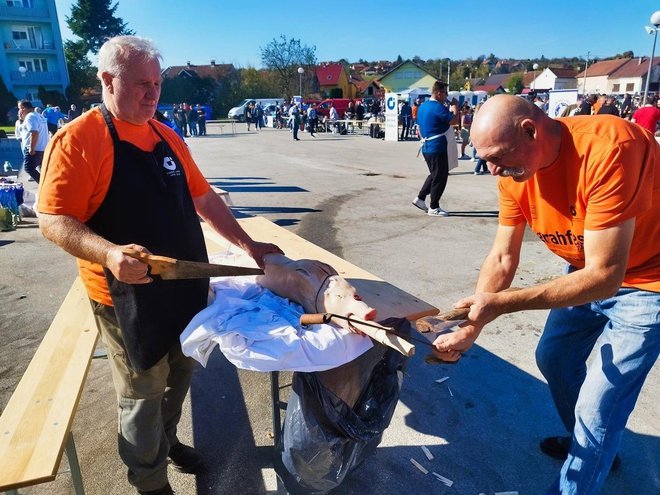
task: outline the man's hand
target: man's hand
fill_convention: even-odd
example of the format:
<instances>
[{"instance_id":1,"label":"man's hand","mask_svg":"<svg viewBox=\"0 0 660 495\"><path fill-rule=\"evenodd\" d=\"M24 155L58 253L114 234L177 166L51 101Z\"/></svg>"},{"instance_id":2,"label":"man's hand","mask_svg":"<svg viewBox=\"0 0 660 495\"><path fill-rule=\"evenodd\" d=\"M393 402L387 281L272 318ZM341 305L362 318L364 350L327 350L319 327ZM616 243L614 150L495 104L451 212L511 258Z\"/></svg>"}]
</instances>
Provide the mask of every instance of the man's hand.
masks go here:
<instances>
[{"instance_id":1,"label":"man's hand","mask_svg":"<svg viewBox=\"0 0 660 495\"><path fill-rule=\"evenodd\" d=\"M437 349L433 351L439 358L448 361L457 361L460 357L462 353L467 351L473 344L481 332L485 325L496 318L504 312L501 304L498 304L498 295L495 293L479 293L463 299L454 304L454 308L469 308L470 310L467 316L468 321L459 326L458 330L438 336L433 344Z\"/></svg>"},{"instance_id":2,"label":"man's hand","mask_svg":"<svg viewBox=\"0 0 660 495\"><path fill-rule=\"evenodd\" d=\"M257 263L260 268L264 269L264 263L263 258L266 254L273 253L285 254L278 246L274 244L254 241L248 245L242 247Z\"/></svg>"},{"instance_id":3,"label":"man's hand","mask_svg":"<svg viewBox=\"0 0 660 495\"><path fill-rule=\"evenodd\" d=\"M36 152L35 150L30 150L29 153L30 156L34 156Z\"/></svg>"},{"instance_id":4,"label":"man's hand","mask_svg":"<svg viewBox=\"0 0 660 495\"><path fill-rule=\"evenodd\" d=\"M148 265L123 253L122 250L126 248L131 248L141 252L151 254L147 248L134 244L121 246L117 245L107 250L105 266L112 272L116 279L122 282L130 284L146 284L152 282L152 278L148 276Z\"/></svg>"}]
</instances>

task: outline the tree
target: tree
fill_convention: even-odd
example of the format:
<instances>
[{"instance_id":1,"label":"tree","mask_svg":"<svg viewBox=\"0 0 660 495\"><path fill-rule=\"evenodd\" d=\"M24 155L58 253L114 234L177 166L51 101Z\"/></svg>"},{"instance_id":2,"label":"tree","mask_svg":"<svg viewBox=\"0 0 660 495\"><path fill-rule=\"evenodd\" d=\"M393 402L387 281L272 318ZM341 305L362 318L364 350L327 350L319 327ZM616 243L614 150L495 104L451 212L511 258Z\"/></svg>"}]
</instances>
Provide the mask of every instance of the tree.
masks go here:
<instances>
[{"instance_id":1,"label":"tree","mask_svg":"<svg viewBox=\"0 0 660 495\"><path fill-rule=\"evenodd\" d=\"M84 43L67 40L64 44L64 51L67 62L70 83L66 90L66 96L68 101L81 106L81 95L85 89L92 88L97 84L96 73L96 69L92 64L87 56L87 51Z\"/></svg>"},{"instance_id":2,"label":"tree","mask_svg":"<svg viewBox=\"0 0 660 495\"><path fill-rule=\"evenodd\" d=\"M16 108L17 104L17 99L15 95L7 89L3 79L0 76L0 120L3 124L8 123L14 123L9 121L10 119L8 114L12 110Z\"/></svg>"},{"instance_id":3,"label":"tree","mask_svg":"<svg viewBox=\"0 0 660 495\"><path fill-rule=\"evenodd\" d=\"M286 36L281 35L279 39L274 39L264 47L260 47L262 63L266 68L275 72L278 76L280 93L288 97L292 96L298 77L297 71L298 67L309 68L316 65L315 46L309 47L306 45L302 45L300 40L293 39L287 40Z\"/></svg>"},{"instance_id":4,"label":"tree","mask_svg":"<svg viewBox=\"0 0 660 495\"><path fill-rule=\"evenodd\" d=\"M127 24L120 18L114 15L118 6L118 2L111 6L111 0L78 0L71 8L71 16L66 17L67 24L73 34L80 38L82 43L86 44L87 49L93 53L96 54L106 40L118 35L131 35L135 33L127 28Z\"/></svg>"},{"instance_id":5,"label":"tree","mask_svg":"<svg viewBox=\"0 0 660 495\"><path fill-rule=\"evenodd\" d=\"M89 52L96 54L107 39L118 35L128 35L134 33L126 27L122 19L113 17L118 5L110 6L112 0L78 0L71 6L71 15L66 17L67 24L73 33L79 40L67 40L64 44L64 49L70 80L70 84L66 91L67 99L79 104L83 93L99 84L96 78L96 69L87 57Z\"/></svg>"},{"instance_id":6,"label":"tree","mask_svg":"<svg viewBox=\"0 0 660 495\"><path fill-rule=\"evenodd\" d=\"M521 94L523 87L523 75L515 75L510 77L507 84L507 88L510 94Z\"/></svg>"}]
</instances>

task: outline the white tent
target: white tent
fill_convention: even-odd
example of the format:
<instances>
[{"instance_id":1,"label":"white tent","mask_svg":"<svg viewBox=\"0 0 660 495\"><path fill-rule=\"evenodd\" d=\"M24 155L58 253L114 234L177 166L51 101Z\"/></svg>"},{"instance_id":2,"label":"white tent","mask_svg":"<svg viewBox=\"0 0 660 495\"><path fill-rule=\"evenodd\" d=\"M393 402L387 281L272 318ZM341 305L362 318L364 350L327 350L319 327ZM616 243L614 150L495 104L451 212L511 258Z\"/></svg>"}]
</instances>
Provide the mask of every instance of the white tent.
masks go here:
<instances>
[{"instance_id":1,"label":"white tent","mask_svg":"<svg viewBox=\"0 0 660 495\"><path fill-rule=\"evenodd\" d=\"M411 103L415 101L419 96L423 100L431 96L431 91L427 88L423 88L415 87L413 88L409 88L398 93L399 100L406 100Z\"/></svg>"}]
</instances>

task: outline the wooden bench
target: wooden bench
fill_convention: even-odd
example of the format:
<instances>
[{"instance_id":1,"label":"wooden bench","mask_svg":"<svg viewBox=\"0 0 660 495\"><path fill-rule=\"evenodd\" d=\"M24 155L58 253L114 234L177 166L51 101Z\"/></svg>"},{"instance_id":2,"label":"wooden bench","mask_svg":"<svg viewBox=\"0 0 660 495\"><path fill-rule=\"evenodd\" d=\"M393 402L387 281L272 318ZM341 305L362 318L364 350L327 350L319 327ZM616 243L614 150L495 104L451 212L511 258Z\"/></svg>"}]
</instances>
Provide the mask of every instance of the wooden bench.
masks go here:
<instances>
[{"instance_id":1,"label":"wooden bench","mask_svg":"<svg viewBox=\"0 0 660 495\"><path fill-rule=\"evenodd\" d=\"M67 454L76 495L84 495L83 482L71 429L98 338L97 331L87 294L80 279L76 279L0 418L0 491L17 494L16 489L54 480L57 476L63 452ZM307 258L321 260L332 266L355 286L361 294L378 312L379 318L398 316L413 320L438 313L436 308L262 217L239 219L240 224L254 239L276 243L293 259ZM207 225L202 225L209 253L215 253L226 249L228 242ZM273 424L280 425L280 410L278 372L271 374L271 394L279 400L273 400Z\"/></svg>"},{"instance_id":2,"label":"wooden bench","mask_svg":"<svg viewBox=\"0 0 660 495\"><path fill-rule=\"evenodd\" d=\"M54 480L57 475L63 452L66 451L76 495L84 495L84 489L71 428L97 341L98 335L87 294L80 279L76 279L0 418L0 491L16 494L18 488Z\"/></svg>"}]
</instances>

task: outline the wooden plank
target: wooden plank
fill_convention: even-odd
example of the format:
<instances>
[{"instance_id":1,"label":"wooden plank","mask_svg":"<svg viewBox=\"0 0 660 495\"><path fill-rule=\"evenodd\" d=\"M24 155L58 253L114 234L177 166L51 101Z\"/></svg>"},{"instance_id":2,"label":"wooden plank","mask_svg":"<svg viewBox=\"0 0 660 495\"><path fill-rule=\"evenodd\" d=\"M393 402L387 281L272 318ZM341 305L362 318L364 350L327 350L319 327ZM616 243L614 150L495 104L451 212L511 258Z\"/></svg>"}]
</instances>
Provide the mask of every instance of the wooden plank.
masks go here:
<instances>
[{"instance_id":1,"label":"wooden plank","mask_svg":"<svg viewBox=\"0 0 660 495\"><path fill-rule=\"evenodd\" d=\"M316 259L327 263L335 268L337 272L353 284L365 301L377 310L379 319L384 319L390 317L404 317L412 321L425 316L435 315L439 312L437 308L414 296L390 284L370 273L281 227L262 217L253 217L238 220L240 224L255 240L272 242L280 246L287 256L293 259ZM203 227L209 252L213 253L225 249L228 243L205 223Z\"/></svg>"},{"instance_id":2,"label":"wooden plank","mask_svg":"<svg viewBox=\"0 0 660 495\"><path fill-rule=\"evenodd\" d=\"M0 418L0 492L53 480L56 475L82 392L98 336L88 297L81 281L76 279Z\"/></svg>"}]
</instances>

